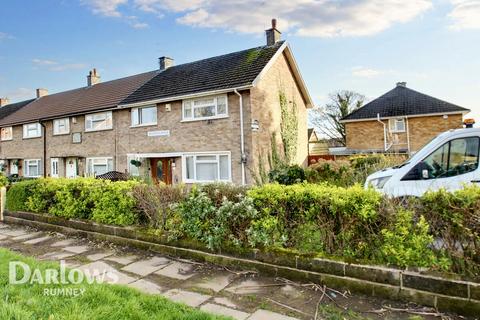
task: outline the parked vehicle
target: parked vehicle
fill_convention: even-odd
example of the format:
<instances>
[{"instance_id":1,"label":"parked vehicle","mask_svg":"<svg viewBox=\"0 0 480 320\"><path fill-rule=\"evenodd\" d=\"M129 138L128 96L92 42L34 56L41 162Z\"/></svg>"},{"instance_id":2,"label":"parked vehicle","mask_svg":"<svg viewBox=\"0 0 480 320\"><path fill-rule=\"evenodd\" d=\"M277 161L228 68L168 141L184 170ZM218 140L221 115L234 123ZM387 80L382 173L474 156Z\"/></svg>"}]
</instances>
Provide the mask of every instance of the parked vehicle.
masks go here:
<instances>
[{"instance_id":1,"label":"parked vehicle","mask_svg":"<svg viewBox=\"0 0 480 320\"><path fill-rule=\"evenodd\" d=\"M368 177L365 184L366 189L370 186L387 195L395 197L410 196L420 196L429 190L437 190L443 188L449 191L460 189L466 184L476 183L480 184L479 154L480 150L480 128L467 128L447 131L439 135L421 149L409 159L401 165L376 172Z\"/></svg>"}]
</instances>

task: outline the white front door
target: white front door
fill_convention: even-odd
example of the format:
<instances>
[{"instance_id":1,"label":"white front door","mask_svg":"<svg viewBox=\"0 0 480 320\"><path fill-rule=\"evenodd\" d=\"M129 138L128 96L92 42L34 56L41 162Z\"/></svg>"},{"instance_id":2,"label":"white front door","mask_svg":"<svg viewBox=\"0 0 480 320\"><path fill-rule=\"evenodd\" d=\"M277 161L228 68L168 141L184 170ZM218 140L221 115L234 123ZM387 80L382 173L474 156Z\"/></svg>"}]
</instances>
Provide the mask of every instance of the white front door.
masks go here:
<instances>
[{"instance_id":1,"label":"white front door","mask_svg":"<svg viewBox=\"0 0 480 320\"><path fill-rule=\"evenodd\" d=\"M18 160L10 160L10 173L11 175L18 174Z\"/></svg>"},{"instance_id":2,"label":"white front door","mask_svg":"<svg viewBox=\"0 0 480 320\"><path fill-rule=\"evenodd\" d=\"M59 159L57 158L51 158L51 177L59 178Z\"/></svg>"},{"instance_id":3,"label":"white front door","mask_svg":"<svg viewBox=\"0 0 480 320\"><path fill-rule=\"evenodd\" d=\"M78 174L77 169L77 159L75 158L67 158L66 161L66 177L69 178L76 178Z\"/></svg>"}]
</instances>

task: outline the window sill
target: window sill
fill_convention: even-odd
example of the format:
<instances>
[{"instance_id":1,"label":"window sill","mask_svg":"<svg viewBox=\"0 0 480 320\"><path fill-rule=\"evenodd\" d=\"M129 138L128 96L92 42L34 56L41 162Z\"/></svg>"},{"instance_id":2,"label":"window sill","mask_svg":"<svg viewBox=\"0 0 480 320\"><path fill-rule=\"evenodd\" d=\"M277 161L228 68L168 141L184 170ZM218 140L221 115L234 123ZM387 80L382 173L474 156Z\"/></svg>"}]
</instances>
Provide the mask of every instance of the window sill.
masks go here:
<instances>
[{"instance_id":1,"label":"window sill","mask_svg":"<svg viewBox=\"0 0 480 320\"><path fill-rule=\"evenodd\" d=\"M229 116L227 115L221 115L223 116L208 117L202 118L188 119L184 119L180 121L181 123L186 122L193 122L200 121L213 120L229 118Z\"/></svg>"},{"instance_id":2,"label":"window sill","mask_svg":"<svg viewBox=\"0 0 480 320\"><path fill-rule=\"evenodd\" d=\"M9 141L13 141L13 138L9 139L1 139L0 141L2 142Z\"/></svg>"},{"instance_id":3,"label":"window sill","mask_svg":"<svg viewBox=\"0 0 480 320\"><path fill-rule=\"evenodd\" d=\"M405 130L401 131L395 131L391 130L390 133L405 133L406 131Z\"/></svg>"},{"instance_id":4,"label":"window sill","mask_svg":"<svg viewBox=\"0 0 480 320\"><path fill-rule=\"evenodd\" d=\"M87 130L86 128L85 133L96 132L106 131L113 130L113 126L112 128L101 129L93 130Z\"/></svg>"},{"instance_id":5,"label":"window sill","mask_svg":"<svg viewBox=\"0 0 480 320\"><path fill-rule=\"evenodd\" d=\"M185 183L194 184L196 183L201 184L218 183L230 183L232 182L231 178L230 180L194 180L186 179L182 181Z\"/></svg>"},{"instance_id":6,"label":"window sill","mask_svg":"<svg viewBox=\"0 0 480 320\"><path fill-rule=\"evenodd\" d=\"M69 132L65 133L54 133L51 135L56 136L63 136L68 135L71 133Z\"/></svg>"},{"instance_id":7,"label":"window sill","mask_svg":"<svg viewBox=\"0 0 480 320\"><path fill-rule=\"evenodd\" d=\"M153 123L149 124L145 124L135 125L130 126L130 128L136 128L149 127L156 126L159 124L157 123Z\"/></svg>"},{"instance_id":8,"label":"window sill","mask_svg":"<svg viewBox=\"0 0 480 320\"><path fill-rule=\"evenodd\" d=\"M32 137L23 137L23 140L34 139L40 138L43 136L36 136Z\"/></svg>"}]
</instances>

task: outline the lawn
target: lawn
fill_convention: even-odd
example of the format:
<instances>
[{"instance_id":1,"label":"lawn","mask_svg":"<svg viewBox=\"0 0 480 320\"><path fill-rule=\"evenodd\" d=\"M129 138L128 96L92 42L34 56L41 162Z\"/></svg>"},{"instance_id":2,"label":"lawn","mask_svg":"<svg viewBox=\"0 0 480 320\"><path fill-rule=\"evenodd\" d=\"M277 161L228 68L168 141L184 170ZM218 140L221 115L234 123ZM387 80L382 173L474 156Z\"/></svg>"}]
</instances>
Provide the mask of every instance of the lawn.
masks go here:
<instances>
[{"instance_id":1,"label":"lawn","mask_svg":"<svg viewBox=\"0 0 480 320\"><path fill-rule=\"evenodd\" d=\"M20 320L31 319L59 320L64 319L74 320L127 319L143 320L152 319L173 319L218 320L227 318L213 316L183 305L177 304L159 296L142 294L137 290L122 286L102 284L92 284L82 283L78 285L72 284L68 285L10 284L9 279L9 261L20 261L29 265L31 269L38 268L44 276L46 269L59 269L58 263L50 262L39 262L32 258L25 257L7 250L0 248L0 319ZM44 296L44 288L85 288L85 294L76 297L68 296ZM22 278L20 273L17 279Z\"/></svg>"}]
</instances>

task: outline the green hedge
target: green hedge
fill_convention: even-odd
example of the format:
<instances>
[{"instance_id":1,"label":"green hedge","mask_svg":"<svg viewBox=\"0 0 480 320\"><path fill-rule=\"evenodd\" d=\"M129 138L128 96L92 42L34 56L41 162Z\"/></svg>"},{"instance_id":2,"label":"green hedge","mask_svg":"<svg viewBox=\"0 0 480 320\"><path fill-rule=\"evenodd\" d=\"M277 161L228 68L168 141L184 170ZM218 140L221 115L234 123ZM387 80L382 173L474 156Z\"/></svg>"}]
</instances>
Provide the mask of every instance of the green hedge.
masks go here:
<instances>
[{"instance_id":1,"label":"green hedge","mask_svg":"<svg viewBox=\"0 0 480 320\"><path fill-rule=\"evenodd\" d=\"M131 194L131 190L139 183L134 181L120 182L111 182L107 180L99 180L91 178L61 179L46 178L20 182L11 186L7 193L7 209L14 211L28 211L40 213L48 213L57 216L66 218L89 219L100 223L120 225L131 225L136 223L138 219L136 212L136 204Z\"/></svg>"}]
</instances>

